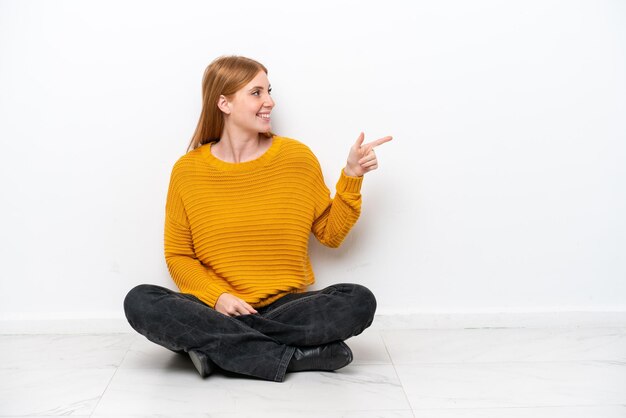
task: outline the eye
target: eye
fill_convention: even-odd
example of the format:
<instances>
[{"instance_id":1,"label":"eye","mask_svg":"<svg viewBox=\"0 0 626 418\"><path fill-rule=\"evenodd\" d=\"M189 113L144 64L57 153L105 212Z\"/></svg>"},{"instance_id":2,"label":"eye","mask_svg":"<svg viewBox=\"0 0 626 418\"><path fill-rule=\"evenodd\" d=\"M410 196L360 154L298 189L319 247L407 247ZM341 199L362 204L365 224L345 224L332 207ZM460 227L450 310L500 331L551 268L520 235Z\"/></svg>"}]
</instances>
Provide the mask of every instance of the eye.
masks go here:
<instances>
[{"instance_id":1,"label":"eye","mask_svg":"<svg viewBox=\"0 0 626 418\"><path fill-rule=\"evenodd\" d=\"M268 90L268 94L271 94L272 90L272 88L269 88Z\"/></svg>"},{"instance_id":2,"label":"eye","mask_svg":"<svg viewBox=\"0 0 626 418\"><path fill-rule=\"evenodd\" d=\"M259 91L257 90L255 91L254 92L253 90L252 95L257 95L258 96L259 95Z\"/></svg>"}]
</instances>

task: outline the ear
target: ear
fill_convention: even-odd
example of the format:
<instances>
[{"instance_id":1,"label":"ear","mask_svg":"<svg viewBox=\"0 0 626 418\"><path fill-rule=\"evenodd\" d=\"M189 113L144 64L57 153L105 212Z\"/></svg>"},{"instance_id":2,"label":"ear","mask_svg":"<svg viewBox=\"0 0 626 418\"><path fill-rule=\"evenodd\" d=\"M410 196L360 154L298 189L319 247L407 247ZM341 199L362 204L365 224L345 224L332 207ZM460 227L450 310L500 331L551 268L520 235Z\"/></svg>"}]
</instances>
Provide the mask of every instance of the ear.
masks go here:
<instances>
[{"instance_id":1,"label":"ear","mask_svg":"<svg viewBox=\"0 0 626 418\"><path fill-rule=\"evenodd\" d=\"M231 112L230 105L227 98L223 95L219 95L221 96L218 99L217 104L218 108L224 113L226 114L230 114Z\"/></svg>"}]
</instances>

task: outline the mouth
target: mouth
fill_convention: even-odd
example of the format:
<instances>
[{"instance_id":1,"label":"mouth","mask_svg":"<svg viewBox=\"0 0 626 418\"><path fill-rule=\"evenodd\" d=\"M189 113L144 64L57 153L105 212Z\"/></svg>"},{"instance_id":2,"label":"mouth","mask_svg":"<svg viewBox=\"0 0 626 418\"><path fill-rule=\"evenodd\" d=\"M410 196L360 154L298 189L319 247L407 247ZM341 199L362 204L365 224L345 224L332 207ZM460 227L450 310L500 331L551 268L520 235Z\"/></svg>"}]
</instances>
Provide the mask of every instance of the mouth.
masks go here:
<instances>
[{"instance_id":1,"label":"mouth","mask_svg":"<svg viewBox=\"0 0 626 418\"><path fill-rule=\"evenodd\" d=\"M257 113L256 116L263 120L268 121L270 121L270 113Z\"/></svg>"}]
</instances>

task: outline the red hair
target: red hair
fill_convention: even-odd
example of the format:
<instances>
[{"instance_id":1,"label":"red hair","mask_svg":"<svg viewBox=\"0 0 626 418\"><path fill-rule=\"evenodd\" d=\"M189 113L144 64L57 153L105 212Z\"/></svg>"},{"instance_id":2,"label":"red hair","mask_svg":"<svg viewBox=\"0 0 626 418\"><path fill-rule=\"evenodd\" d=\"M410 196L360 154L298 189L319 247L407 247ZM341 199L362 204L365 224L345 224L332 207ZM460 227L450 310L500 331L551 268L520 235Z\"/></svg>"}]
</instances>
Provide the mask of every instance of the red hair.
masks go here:
<instances>
[{"instance_id":1,"label":"red hair","mask_svg":"<svg viewBox=\"0 0 626 418\"><path fill-rule=\"evenodd\" d=\"M227 97L231 96L248 83L261 71L268 73L267 68L260 63L252 59L240 56L222 56L211 62L205 70L202 83L202 111L196 129L187 149L189 151L207 143L219 141L221 135L224 128L224 115L217 105L219 97L223 95ZM273 136L272 132L261 133L269 138Z\"/></svg>"}]
</instances>

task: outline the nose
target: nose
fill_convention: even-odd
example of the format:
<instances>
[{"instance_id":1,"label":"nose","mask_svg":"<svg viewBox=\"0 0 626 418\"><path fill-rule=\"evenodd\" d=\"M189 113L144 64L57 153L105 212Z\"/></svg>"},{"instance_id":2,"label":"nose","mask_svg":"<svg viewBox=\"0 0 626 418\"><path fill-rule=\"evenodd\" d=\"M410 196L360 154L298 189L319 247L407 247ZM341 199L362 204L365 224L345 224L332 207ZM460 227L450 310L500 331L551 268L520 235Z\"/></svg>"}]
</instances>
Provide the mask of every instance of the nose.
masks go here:
<instances>
[{"instance_id":1,"label":"nose","mask_svg":"<svg viewBox=\"0 0 626 418\"><path fill-rule=\"evenodd\" d=\"M275 103L271 95L267 94L264 103L264 107L270 108L270 109L274 107L275 105Z\"/></svg>"}]
</instances>

